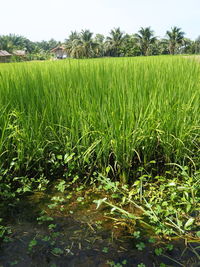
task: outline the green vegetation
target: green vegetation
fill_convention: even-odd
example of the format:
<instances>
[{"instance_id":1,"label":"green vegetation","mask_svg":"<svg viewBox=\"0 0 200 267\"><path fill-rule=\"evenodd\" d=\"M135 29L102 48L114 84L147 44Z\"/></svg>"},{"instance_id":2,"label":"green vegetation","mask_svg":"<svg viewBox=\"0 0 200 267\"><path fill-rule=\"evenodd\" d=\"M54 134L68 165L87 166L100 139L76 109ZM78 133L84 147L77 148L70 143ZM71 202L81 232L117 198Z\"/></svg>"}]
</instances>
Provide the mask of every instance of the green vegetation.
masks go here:
<instances>
[{"instance_id":1,"label":"green vegetation","mask_svg":"<svg viewBox=\"0 0 200 267\"><path fill-rule=\"evenodd\" d=\"M105 173L105 168L110 166L109 174L119 177L121 181L134 181L138 165L147 166L150 161L155 160L155 174L162 173L163 168L173 168L169 164L175 163L194 171L199 168L199 63L191 60L175 57L153 57L155 58L121 59L109 59L85 61L77 61L69 60L62 62L56 62L1 65L0 88L1 124L0 165L15 175L24 175L35 171L44 174L51 172L51 166L67 176L72 169L89 177L95 170Z\"/></svg>"},{"instance_id":2,"label":"green vegetation","mask_svg":"<svg viewBox=\"0 0 200 267\"><path fill-rule=\"evenodd\" d=\"M0 50L5 50L11 53L18 49L26 51L26 56L20 57L13 56L11 61L40 60L45 60L53 57L52 50L54 48L59 47L67 53L67 57L74 58L87 58L110 57L122 57L143 56L173 54L200 54L200 36L195 41L185 37L185 33L178 27L174 26L170 30L166 31L164 38L158 38L150 27L145 28L141 27L138 32L139 33L128 34L122 31L119 27L111 30L108 37L98 33L95 36L91 31L87 29L80 32L74 31L65 39L64 43L52 39L48 41L33 42L24 37L13 34L0 36Z\"/></svg>"},{"instance_id":3,"label":"green vegetation","mask_svg":"<svg viewBox=\"0 0 200 267\"><path fill-rule=\"evenodd\" d=\"M0 237L4 242L11 231L5 223L6 214L22 197L35 191L45 191L53 186L61 195L55 195L35 219L36 223L47 228L50 234L58 239L57 224L54 220L54 208L61 214L65 209L66 202L75 197L77 205L84 207L86 197L81 193L90 189L97 195L90 202L95 202L98 208L103 205L107 208L107 214L120 224L125 226L134 242L133 246L140 254L153 244L155 256L160 256L172 260L167 253L173 250L173 244L163 247L154 243L161 237L172 240L178 237L198 241L200 220L199 212L200 190L199 180L200 176L199 154L200 144L200 119L199 115L200 89L199 77L200 69L199 62L188 57L172 56L159 56L155 57L125 58L113 58L82 60L69 59L57 62L26 62L0 65L0 203L1 218ZM66 249L52 240L50 253L57 257L66 254ZM41 244L38 238L33 237L28 245L29 254L34 253ZM118 262L110 261L110 266L126 266L126 260ZM111 248L105 243L101 250L104 255L109 254ZM101 220L96 221L97 230L102 228ZM191 246L189 250L198 255L197 249ZM49 241L49 236L43 237L42 242ZM74 209L69 209L70 217L74 213ZM138 266L145 266L141 259ZM149 53L147 48L143 54Z\"/></svg>"},{"instance_id":4,"label":"green vegetation","mask_svg":"<svg viewBox=\"0 0 200 267\"><path fill-rule=\"evenodd\" d=\"M172 28L171 32L169 31L167 31L167 35L169 40L169 48L170 54L175 54L176 48L177 46L182 44L183 42L184 36L184 32L182 32L180 28L175 27L173 28Z\"/></svg>"}]
</instances>

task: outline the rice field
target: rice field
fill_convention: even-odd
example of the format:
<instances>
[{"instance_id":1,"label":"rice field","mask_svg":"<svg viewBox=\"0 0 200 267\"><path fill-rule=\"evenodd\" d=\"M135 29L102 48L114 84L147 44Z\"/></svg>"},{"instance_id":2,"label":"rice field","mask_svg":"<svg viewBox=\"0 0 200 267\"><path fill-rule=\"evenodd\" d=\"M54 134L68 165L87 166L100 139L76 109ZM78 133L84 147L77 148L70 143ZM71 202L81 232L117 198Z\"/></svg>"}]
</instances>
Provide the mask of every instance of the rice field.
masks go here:
<instances>
[{"instance_id":1,"label":"rice field","mask_svg":"<svg viewBox=\"0 0 200 267\"><path fill-rule=\"evenodd\" d=\"M18 173L25 174L34 170L48 169L48 165L54 158L63 159L66 164L71 163L76 170L85 175L95 170L102 172L109 166L114 175L125 181L134 176L134 171L139 166L147 164L151 161L156 161L157 172L169 163L174 163L194 169L199 168L200 128L200 66L198 62L177 56L172 57L159 56L157 57L127 58L113 58L82 60L68 60L56 62L31 62L0 65L0 166Z\"/></svg>"},{"instance_id":2,"label":"rice field","mask_svg":"<svg viewBox=\"0 0 200 267\"><path fill-rule=\"evenodd\" d=\"M192 266L199 262L200 224L200 115L200 65L198 61L189 57L173 56L159 56L155 57L115 58L34 62L0 64L0 265L5 266L42 266L82 266L83 261L86 266L134 266L160 266Z\"/></svg>"}]
</instances>

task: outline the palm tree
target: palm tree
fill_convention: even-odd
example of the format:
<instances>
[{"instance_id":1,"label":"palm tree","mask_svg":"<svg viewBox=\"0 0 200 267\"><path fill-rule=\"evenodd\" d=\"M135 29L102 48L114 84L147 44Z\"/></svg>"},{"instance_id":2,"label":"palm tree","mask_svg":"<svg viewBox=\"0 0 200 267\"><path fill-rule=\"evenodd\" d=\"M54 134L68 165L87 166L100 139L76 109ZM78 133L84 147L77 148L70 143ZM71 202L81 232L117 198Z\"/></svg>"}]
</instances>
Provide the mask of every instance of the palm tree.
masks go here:
<instances>
[{"instance_id":1,"label":"palm tree","mask_svg":"<svg viewBox=\"0 0 200 267\"><path fill-rule=\"evenodd\" d=\"M33 49L33 42L32 42L28 39L22 36L17 35L13 34L9 34L11 35L4 35L0 36L0 50L8 50L6 51L11 52L16 49L23 49L29 51L27 52L31 52Z\"/></svg>"},{"instance_id":2,"label":"palm tree","mask_svg":"<svg viewBox=\"0 0 200 267\"><path fill-rule=\"evenodd\" d=\"M88 58L95 57L98 44L92 40L93 33L88 30L82 30L80 34L76 33L77 32L72 32L71 35L67 41L66 45L66 49L70 56L76 58Z\"/></svg>"},{"instance_id":3,"label":"palm tree","mask_svg":"<svg viewBox=\"0 0 200 267\"><path fill-rule=\"evenodd\" d=\"M194 41L190 40L192 39L186 38L184 36L182 43L182 45L179 49L180 53L185 54L191 54L193 49L194 43Z\"/></svg>"},{"instance_id":4,"label":"palm tree","mask_svg":"<svg viewBox=\"0 0 200 267\"><path fill-rule=\"evenodd\" d=\"M13 48L13 45L11 41L10 40L9 36L0 36L0 50L5 50L9 52L11 52Z\"/></svg>"},{"instance_id":5,"label":"palm tree","mask_svg":"<svg viewBox=\"0 0 200 267\"><path fill-rule=\"evenodd\" d=\"M104 45L105 44L104 41L105 38L103 34L96 34L94 40L95 43L99 45L96 47L95 53L96 51L96 56L99 57L100 57L104 56L105 52Z\"/></svg>"},{"instance_id":6,"label":"palm tree","mask_svg":"<svg viewBox=\"0 0 200 267\"><path fill-rule=\"evenodd\" d=\"M68 38L66 39L65 40L65 44L67 53L72 57L78 58L79 56L78 49L76 49L79 41L80 41L80 34L76 31L71 31L71 32Z\"/></svg>"},{"instance_id":7,"label":"palm tree","mask_svg":"<svg viewBox=\"0 0 200 267\"><path fill-rule=\"evenodd\" d=\"M76 31L71 31L70 35L69 35L68 39L65 40L66 43L71 42L74 40L80 39L80 34Z\"/></svg>"},{"instance_id":8,"label":"palm tree","mask_svg":"<svg viewBox=\"0 0 200 267\"><path fill-rule=\"evenodd\" d=\"M121 47L123 43L124 39L124 34L120 29L119 27L111 30L109 38L108 36L105 43L106 52L107 51L109 55L114 56L120 56L121 52Z\"/></svg>"},{"instance_id":9,"label":"palm tree","mask_svg":"<svg viewBox=\"0 0 200 267\"><path fill-rule=\"evenodd\" d=\"M98 47L98 43L93 41L92 37L93 35L93 33L88 30L82 30L80 34L80 40L79 45L81 45L82 49L82 51L83 57L90 58L90 57L94 57Z\"/></svg>"},{"instance_id":10,"label":"palm tree","mask_svg":"<svg viewBox=\"0 0 200 267\"><path fill-rule=\"evenodd\" d=\"M154 32L152 31L150 27L142 28L144 27L142 27L135 36L138 41L142 54L146 56L150 54L150 48L152 44L154 44L157 38L154 36Z\"/></svg>"},{"instance_id":11,"label":"palm tree","mask_svg":"<svg viewBox=\"0 0 200 267\"><path fill-rule=\"evenodd\" d=\"M199 54L200 52L200 36L197 36L199 37L195 40L194 45L194 52L195 54Z\"/></svg>"},{"instance_id":12,"label":"palm tree","mask_svg":"<svg viewBox=\"0 0 200 267\"><path fill-rule=\"evenodd\" d=\"M175 26L176 27L171 28L171 31L167 31L166 34L168 38L168 45L170 53L170 54L174 55L176 50L177 46L182 44L183 43L184 35L185 33L181 31L181 28L179 28Z\"/></svg>"}]
</instances>

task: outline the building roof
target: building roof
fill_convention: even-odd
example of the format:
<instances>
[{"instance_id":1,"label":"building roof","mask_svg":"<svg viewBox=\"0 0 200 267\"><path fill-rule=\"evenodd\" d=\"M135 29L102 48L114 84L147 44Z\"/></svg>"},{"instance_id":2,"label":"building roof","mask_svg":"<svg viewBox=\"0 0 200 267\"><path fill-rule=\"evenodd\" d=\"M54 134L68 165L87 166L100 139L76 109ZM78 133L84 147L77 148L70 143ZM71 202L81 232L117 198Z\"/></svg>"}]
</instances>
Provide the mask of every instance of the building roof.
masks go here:
<instances>
[{"instance_id":1,"label":"building roof","mask_svg":"<svg viewBox=\"0 0 200 267\"><path fill-rule=\"evenodd\" d=\"M56 52L58 50L65 50L65 46L63 45L59 46L58 46L52 49L51 52Z\"/></svg>"},{"instance_id":2,"label":"building roof","mask_svg":"<svg viewBox=\"0 0 200 267\"><path fill-rule=\"evenodd\" d=\"M27 53L23 50L17 50L13 51L13 54L17 56L25 56L26 54Z\"/></svg>"},{"instance_id":3,"label":"building roof","mask_svg":"<svg viewBox=\"0 0 200 267\"><path fill-rule=\"evenodd\" d=\"M0 55L1 57L6 56L11 56L11 54L4 50L0 50Z\"/></svg>"}]
</instances>

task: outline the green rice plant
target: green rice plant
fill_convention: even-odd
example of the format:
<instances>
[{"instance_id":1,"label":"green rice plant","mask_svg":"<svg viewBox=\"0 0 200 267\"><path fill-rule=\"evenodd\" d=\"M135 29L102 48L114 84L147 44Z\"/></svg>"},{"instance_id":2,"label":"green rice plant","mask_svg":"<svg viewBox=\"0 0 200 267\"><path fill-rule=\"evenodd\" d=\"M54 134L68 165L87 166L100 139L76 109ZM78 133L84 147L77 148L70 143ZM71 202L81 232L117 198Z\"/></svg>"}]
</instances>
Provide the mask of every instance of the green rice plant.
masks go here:
<instances>
[{"instance_id":1,"label":"green rice plant","mask_svg":"<svg viewBox=\"0 0 200 267\"><path fill-rule=\"evenodd\" d=\"M68 174L71 166L82 174L90 175L95 170L104 172L107 166L111 166L113 174L125 182L134 175L134 171L140 165L144 165L153 160L157 161L154 168L157 173L167 163L174 163L194 169L199 168L200 128L200 63L177 56L158 56L156 57L134 58L113 58L82 60L74 60L70 59L57 62L30 62L6 64L0 64L0 167L7 168L13 173L20 172L27 173L37 171L48 172L53 161L54 155L73 155L73 160L65 164L60 158L58 168L62 167Z\"/></svg>"}]
</instances>

